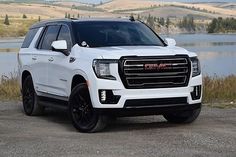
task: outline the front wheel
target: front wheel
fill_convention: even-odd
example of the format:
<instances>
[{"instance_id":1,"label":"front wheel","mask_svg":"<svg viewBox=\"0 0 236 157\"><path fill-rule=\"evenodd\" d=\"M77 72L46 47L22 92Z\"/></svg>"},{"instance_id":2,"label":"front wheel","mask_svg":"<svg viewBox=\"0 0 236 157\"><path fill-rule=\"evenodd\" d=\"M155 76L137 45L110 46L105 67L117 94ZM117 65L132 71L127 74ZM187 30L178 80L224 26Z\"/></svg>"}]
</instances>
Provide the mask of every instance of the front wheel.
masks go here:
<instances>
[{"instance_id":1,"label":"front wheel","mask_svg":"<svg viewBox=\"0 0 236 157\"><path fill-rule=\"evenodd\" d=\"M33 81L31 76L28 76L24 81L22 89L22 94L23 106L25 114L29 116L34 116L41 115L43 113L44 109L44 107L39 105L38 102L38 97L34 89Z\"/></svg>"},{"instance_id":2,"label":"front wheel","mask_svg":"<svg viewBox=\"0 0 236 157\"><path fill-rule=\"evenodd\" d=\"M69 103L69 113L73 124L76 129L81 132L96 132L101 130L106 127L107 121L107 117L96 112L93 107L91 101L88 88L86 84L84 83L82 84L80 84L74 87L70 96Z\"/></svg>"},{"instance_id":3,"label":"front wheel","mask_svg":"<svg viewBox=\"0 0 236 157\"><path fill-rule=\"evenodd\" d=\"M165 114L163 115L165 119L172 123L190 123L196 120L199 115L201 111L201 108L196 109L187 111L186 111L174 113Z\"/></svg>"}]
</instances>

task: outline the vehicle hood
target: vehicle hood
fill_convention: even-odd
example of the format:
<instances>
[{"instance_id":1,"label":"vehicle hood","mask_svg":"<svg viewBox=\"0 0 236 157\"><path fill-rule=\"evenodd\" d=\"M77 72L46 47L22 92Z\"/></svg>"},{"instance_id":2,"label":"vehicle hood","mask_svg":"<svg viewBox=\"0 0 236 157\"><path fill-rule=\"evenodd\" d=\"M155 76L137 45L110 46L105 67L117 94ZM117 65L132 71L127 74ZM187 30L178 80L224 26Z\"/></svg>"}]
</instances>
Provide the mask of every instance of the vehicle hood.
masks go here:
<instances>
[{"instance_id":1,"label":"vehicle hood","mask_svg":"<svg viewBox=\"0 0 236 157\"><path fill-rule=\"evenodd\" d=\"M187 51L186 49L180 47L174 46L163 47L159 46L121 46L107 47L91 48L85 47L81 47L76 44L73 48L72 54L71 55L76 57L86 59L84 60L95 59L120 59L121 57L128 56L164 56L183 55L187 55L190 57L198 56L195 53Z\"/></svg>"},{"instance_id":2,"label":"vehicle hood","mask_svg":"<svg viewBox=\"0 0 236 157\"><path fill-rule=\"evenodd\" d=\"M178 47L169 47L151 46L122 46L118 47L110 47L94 48L90 48L94 50L93 52L95 52L98 56L98 54L104 59L120 59L121 56L155 56L182 55L187 55L191 57L194 56L196 56L196 54L188 51L182 48Z\"/></svg>"}]
</instances>

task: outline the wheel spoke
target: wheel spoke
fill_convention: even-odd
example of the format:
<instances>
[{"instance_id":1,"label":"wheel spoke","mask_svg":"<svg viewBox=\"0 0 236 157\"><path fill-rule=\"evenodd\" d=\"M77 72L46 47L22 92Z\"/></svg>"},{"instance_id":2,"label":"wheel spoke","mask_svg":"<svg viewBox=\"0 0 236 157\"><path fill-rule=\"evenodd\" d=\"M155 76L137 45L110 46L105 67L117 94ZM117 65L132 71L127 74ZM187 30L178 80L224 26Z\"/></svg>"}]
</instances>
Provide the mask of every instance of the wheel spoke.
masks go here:
<instances>
[{"instance_id":1,"label":"wheel spoke","mask_svg":"<svg viewBox=\"0 0 236 157\"><path fill-rule=\"evenodd\" d=\"M79 97L81 102L83 103L87 103L86 102L82 96L80 95L82 94L78 94Z\"/></svg>"}]
</instances>

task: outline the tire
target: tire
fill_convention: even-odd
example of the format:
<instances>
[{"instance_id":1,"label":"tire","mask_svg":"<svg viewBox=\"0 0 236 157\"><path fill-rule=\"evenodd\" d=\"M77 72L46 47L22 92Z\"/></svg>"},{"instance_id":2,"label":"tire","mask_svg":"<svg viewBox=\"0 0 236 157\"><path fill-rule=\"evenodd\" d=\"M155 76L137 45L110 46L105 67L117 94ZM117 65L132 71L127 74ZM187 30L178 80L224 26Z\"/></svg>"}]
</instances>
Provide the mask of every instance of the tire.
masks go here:
<instances>
[{"instance_id":1,"label":"tire","mask_svg":"<svg viewBox=\"0 0 236 157\"><path fill-rule=\"evenodd\" d=\"M31 76L27 76L23 84L22 91L22 98L24 111L26 115L30 116L34 116L41 115L43 113L44 109L44 107L40 106L38 103L38 97L34 89L33 81Z\"/></svg>"},{"instance_id":2,"label":"tire","mask_svg":"<svg viewBox=\"0 0 236 157\"><path fill-rule=\"evenodd\" d=\"M106 127L107 123L107 117L96 112L93 107L91 101L88 88L86 84L84 83L80 84L78 84L78 85L74 87L71 93L69 100L69 114L71 118L73 126L80 132L82 132L91 133L100 131Z\"/></svg>"},{"instance_id":3,"label":"tire","mask_svg":"<svg viewBox=\"0 0 236 157\"><path fill-rule=\"evenodd\" d=\"M180 113L175 113L167 114L163 115L166 120L168 120L168 122L175 123L180 123L178 124L185 123L191 123L196 120L199 115L201 111L201 108L196 109L187 111L179 112Z\"/></svg>"}]
</instances>

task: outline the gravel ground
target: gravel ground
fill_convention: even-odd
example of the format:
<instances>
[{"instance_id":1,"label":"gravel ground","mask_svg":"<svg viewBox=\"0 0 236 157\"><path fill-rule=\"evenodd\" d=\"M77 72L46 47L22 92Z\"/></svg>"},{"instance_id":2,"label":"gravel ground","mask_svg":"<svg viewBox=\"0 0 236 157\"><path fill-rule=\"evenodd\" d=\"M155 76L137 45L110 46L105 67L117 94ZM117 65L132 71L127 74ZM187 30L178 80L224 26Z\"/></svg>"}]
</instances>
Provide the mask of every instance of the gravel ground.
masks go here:
<instances>
[{"instance_id":1,"label":"gravel ground","mask_svg":"<svg viewBox=\"0 0 236 157\"><path fill-rule=\"evenodd\" d=\"M220 109L204 107L198 120L191 124L187 125L176 125L168 123L162 116L153 116L126 118L119 118L107 127L103 132L91 134L79 133L72 126L69 119L66 114L60 111L47 110L44 116L36 117L29 117L24 115L21 103L17 102L0 102L0 157L14 156L19 157L24 157L53 156L57 157L64 156L80 157L84 156L89 157L98 156L105 157L136 156L134 157L180 156L187 157L191 156L198 157L202 156L223 157L236 157L236 109Z\"/></svg>"}]
</instances>

